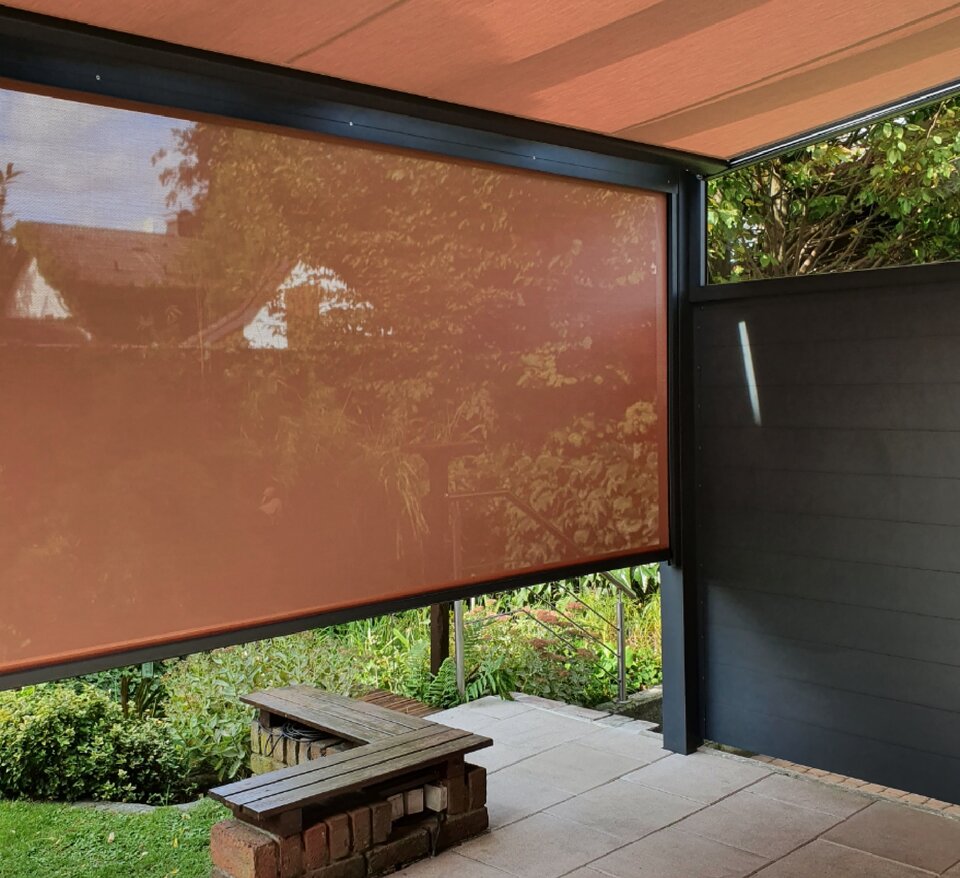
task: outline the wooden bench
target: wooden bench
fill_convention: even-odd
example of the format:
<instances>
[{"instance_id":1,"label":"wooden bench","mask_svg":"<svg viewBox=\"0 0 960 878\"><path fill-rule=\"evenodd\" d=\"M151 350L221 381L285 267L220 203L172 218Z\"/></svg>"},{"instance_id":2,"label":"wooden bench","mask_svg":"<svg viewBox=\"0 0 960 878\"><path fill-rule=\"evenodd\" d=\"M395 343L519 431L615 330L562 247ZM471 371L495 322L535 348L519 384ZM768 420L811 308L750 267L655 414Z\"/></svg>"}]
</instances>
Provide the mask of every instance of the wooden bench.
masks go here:
<instances>
[{"instance_id":1,"label":"wooden bench","mask_svg":"<svg viewBox=\"0 0 960 878\"><path fill-rule=\"evenodd\" d=\"M494 743L489 738L388 709L304 686L294 686L254 693L241 700L260 709L260 722L268 727L291 720L321 732L353 742L357 746L341 752L218 787L209 795L229 807L237 819L285 836L300 831L304 824L303 812L355 793L382 794L392 781L401 786L404 779L422 785L425 778L440 781L464 776L464 756Z\"/></svg>"}]
</instances>

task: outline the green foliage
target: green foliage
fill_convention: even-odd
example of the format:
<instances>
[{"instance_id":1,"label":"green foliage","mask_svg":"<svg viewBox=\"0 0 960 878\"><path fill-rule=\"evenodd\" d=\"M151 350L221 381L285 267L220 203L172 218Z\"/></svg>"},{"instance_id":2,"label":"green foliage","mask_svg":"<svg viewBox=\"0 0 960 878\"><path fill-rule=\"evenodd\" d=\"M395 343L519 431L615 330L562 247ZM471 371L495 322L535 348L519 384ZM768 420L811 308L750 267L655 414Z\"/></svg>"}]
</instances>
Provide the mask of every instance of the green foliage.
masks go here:
<instances>
[{"instance_id":1,"label":"green foliage","mask_svg":"<svg viewBox=\"0 0 960 878\"><path fill-rule=\"evenodd\" d=\"M119 703L124 716L132 716L139 719L151 716L162 716L166 695L165 686L163 680L164 662L152 662L146 664L113 669L77 678L78 682L91 684L107 692L113 700Z\"/></svg>"},{"instance_id":2,"label":"green foliage","mask_svg":"<svg viewBox=\"0 0 960 878\"><path fill-rule=\"evenodd\" d=\"M714 282L850 270L919 263L960 258L960 218L957 165L960 155L960 101L954 98L897 119L866 126L817 145L722 176L710 183L708 221L710 276Z\"/></svg>"},{"instance_id":3,"label":"green foliage","mask_svg":"<svg viewBox=\"0 0 960 878\"><path fill-rule=\"evenodd\" d=\"M231 779L244 771L249 753L249 724L255 712L239 702L242 695L257 689L301 683L357 697L379 687L444 708L460 703L453 660L445 662L435 677L429 673L429 624L426 610L397 614L190 656L171 666L163 681L168 694L164 714L189 757L192 773L202 785ZM554 604L613 648L616 631L577 600L578 594L608 620L615 619L616 592L607 580L596 578L596 585L577 580L492 596L467 615L465 655L467 701L490 694L506 697L515 690L588 706L612 699L616 693L615 664L608 650L595 646L549 608ZM628 680L631 691L660 682L660 608L654 565L618 571L615 575L646 595L642 602L627 602L628 652ZM521 608L542 616L548 627L520 612Z\"/></svg>"},{"instance_id":4,"label":"green foliage","mask_svg":"<svg viewBox=\"0 0 960 878\"><path fill-rule=\"evenodd\" d=\"M116 801L131 801L158 804L181 800L190 793L185 756L165 723L154 719L138 721L123 717L121 708L103 692L89 685L71 686L42 685L0 695L0 795L10 798L54 799L68 801L86 798Z\"/></svg>"},{"instance_id":5,"label":"green foliage","mask_svg":"<svg viewBox=\"0 0 960 878\"><path fill-rule=\"evenodd\" d=\"M356 696L378 687L400 692L421 691L428 674L428 624L425 612L407 612L190 656L173 666L163 680L168 693L165 714L190 759L191 771L202 784L230 779L242 772L248 756L249 725L254 711L239 702L241 696L257 689L301 683Z\"/></svg>"},{"instance_id":6,"label":"green foliage","mask_svg":"<svg viewBox=\"0 0 960 878\"><path fill-rule=\"evenodd\" d=\"M205 878L210 875L209 834L211 825L229 816L226 809L207 799L186 813L169 807L144 814L120 814L68 805L0 801L0 874L5 878L35 878L40 875L61 878Z\"/></svg>"},{"instance_id":7,"label":"green foliage","mask_svg":"<svg viewBox=\"0 0 960 878\"><path fill-rule=\"evenodd\" d=\"M436 707L445 709L489 695L510 699L516 688L516 674L510 663L507 652L488 649L481 631L474 627L465 628L464 644L465 698L458 690L456 678L456 664L453 656L444 660L435 676L428 680L426 686L418 691L406 691L407 695L417 698Z\"/></svg>"},{"instance_id":8,"label":"green foliage","mask_svg":"<svg viewBox=\"0 0 960 878\"><path fill-rule=\"evenodd\" d=\"M152 801L181 797L191 788L202 788L243 775L249 756L249 725L255 714L239 698L256 689L302 683L357 697L379 687L446 709L461 702L453 659L446 660L436 677L429 672L429 614L421 609L199 654L166 664L161 678L141 667L121 669L77 680L0 695L0 734L14 744L0 753L0 794L71 800L82 797ZM612 699L616 690L615 632L616 590L608 579L598 576L539 586L491 596L467 614L465 656L466 700L519 691L588 706ZM660 608L655 565L614 571L612 577L643 597L625 604L628 634L628 686L633 691L660 682ZM582 627L604 642L606 649L583 636ZM123 716L123 698L127 699L129 718Z\"/></svg>"}]
</instances>

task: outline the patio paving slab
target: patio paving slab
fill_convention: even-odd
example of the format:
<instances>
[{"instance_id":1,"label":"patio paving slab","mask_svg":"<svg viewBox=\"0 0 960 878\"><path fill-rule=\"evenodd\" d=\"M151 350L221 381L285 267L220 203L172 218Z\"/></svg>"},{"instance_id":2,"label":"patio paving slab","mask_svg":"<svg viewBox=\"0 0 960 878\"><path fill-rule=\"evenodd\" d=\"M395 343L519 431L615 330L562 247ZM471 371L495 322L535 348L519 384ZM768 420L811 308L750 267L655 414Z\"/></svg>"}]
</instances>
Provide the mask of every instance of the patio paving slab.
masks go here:
<instances>
[{"instance_id":1,"label":"patio paving slab","mask_svg":"<svg viewBox=\"0 0 960 878\"><path fill-rule=\"evenodd\" d=\"M547 813L567 819L590 828L614 834L624 842L630 842L682 819L703 807L700 803L657 790L619 780L618 779L548 808Z\"/></svg>"},{"instance_id":2,"label":"patio paving slab","mask_svg":"<svg viewBox=\"0 0 960 878\"><path fill-rule=\"evenodd\" d=\"M441 857L420 861L402 870L399 874L404 878L506 878L510 874L480 862L472 860L452 851Z\"/></svg>"},{"instance_id":3,"label":"patio paving slab","mask_svg":"<svg viewBox=\"0 0 960 878\"><path fill-rule=\"evenodd\" d=\"M913 810L907 806L884 802L876 802L856 814L825 835L825 839L831 841L933 872L940 873L960 862L960 822L934 814Z\"/></svg>"},{"instance_id":4,"label":"patio paving slab","mask_svg":"<svg viewBox=\"0 0 960 878\"><path fill-rule=\"evenodd\" d=\"M546 781L531 781L529 775L517 774L513 766L509 766L488 776L487 787L488 812L492 829L509 824L555 805L571 797L571 793L554 786Z\"/></svg>"},{"instance_id":5,"label":"patio paving slab","mask_svg":"<svg viewBox=\"0 0 960 878\"><path fill-rule=\"evenodd\" d=\"M586 711L562 711L555 702L520 702L489 702L432 715L432 719L490 734L496 745L471 755L470 761L488 767L488 805L492 830L403 873L415 878L728 878L960 878L960 821L940 814L915 810L906 804L879 802L871 795L785 774L774 766L705 748L688 757L664 752L660 736L631 721L614 726Z\"/></svg>"},{"instance_id":6,"label":"patio paving slab","mask_svg":"<svg viewBox=\"0 0 960 878\"><path fill-rule=\"evenodd\" d=\"M514 700L510 701L494 696L488 696L457 707L445 712L462 711L466 712L481 713L496 719L504 719L522 714L534 709L534 705L523 701Z\"/></svg>"},{"instance_id":7,"label":"patio paving slab","mask_svg":"<svg viewBox=\"0 0 960 878\"><path fill-rule=\"evenodd\" d=\"M604 855L622 844L620 839L607 833L590 830L564 819L543 813L539 813L480 837L470 840L456 850L463 855L502 870L519 878L557 878Z\"/></svg>"},{"instance_id":8,"label":"patio paving slab","mask_svg":"<svg viewBox=\"0 0 960 878\"><path fill-rule=\"evenodd\" d=\"M540 750L534 747L516 747L500 742L499 736L493 730L487 729L478 733L492 737L495 742L493 746L470 754L469 763L487 768L488 774L492 774L537 754ZM471 728L466 731L476 731Z\"/></svg>"},{"instance_id":9,"label":"patio paving slab","mask_svg":"<svg viewBox=\"0 0 960 878\"><path fill-rule=\"evenodd\" d=\"M751 793L799 806L845 818L869 806L874 801L867 796L844 790L815 781L802 779L779 774L771 774L749 788Z\"/></svg>"},{"instance_id":10,"label":"patio paving slab","mask_svg":"<svg viewBox=\"0 0 960 878\"><path fill-rule=\"evenodd\" d=\"M813 876L842 876L846 878L930 878L932 873L861 851L824 840L818 839L758 872L756 878L809 878Z\"/></svg>"},{"instance_id":11,"label":"patio paving slab","mask_svg":"<svg viewBox=\"0 0 960 878\"><path fill-rule=\"evenodd\" d=\"M704 804L711 804L768 776L771 772L760 764L728 758L718 753L701 752L685 756L673 754L626 776L625 780L638 783L698 801Z\"/></svg>"},{"instance_id":12,"label":"patio paving slab","mask_svg":"<svg viewBox=\"0 0 960 878\"><path fill-rule=\"evenodd\" d=\"M587 746L623 756L648 764L671 755L670 751L662 749L662 737L653 735L640 728L632 729L628 726L612 727L607 726L599 729L595 729L589 734L579 740Z\"/></svg>"},{"instance_id":13,"label":"patio paving slab","mask_svg":"<svg viewBox=\"0 0 960 878\"><path fill-rule=\"evenodd\" d=\"M587 720L561 715L551 711L534 709L530 711L498 721L496 731L499 739L512 746L542 750L580 738L584 738L602 732L603 728Z\"/></svg>"},{"instance_id":14,"label":"patio paving slab","mask_svg":"<svg viewBox=\"0 0 960 878\"><path fill-rule=\"evenodd\" d=\"M604 752L579 742L572 742L554 747L524 760L515 766L516 775L523 778L525 782L545 782L573 794L581 793L635 770L644 763L618 754Z\"/></svg>"},{"instance_id":15,"label":"patio paving slab","mask_svg":"<svg viewBox=\"0 0 960 878\"><path fill-rule=\"evenodd\" d=\"M766 864L767 860L755 854L671 827L649 835L606 856L591 864L591 868L615 878L743 878Z\"/></svg>"},{"instance_id":16,"label":"patio paving slab","mask_svg":"<svg viewBox=\"0 0 960 878\"><path fill-rule=\"evenodd\" d=\"M841 817L753 794L750 790L737 793L683 820L677 828L765 857L771 860L781 857L798 847L811 841L840 821Z\"/></svg>"}]
</instances>

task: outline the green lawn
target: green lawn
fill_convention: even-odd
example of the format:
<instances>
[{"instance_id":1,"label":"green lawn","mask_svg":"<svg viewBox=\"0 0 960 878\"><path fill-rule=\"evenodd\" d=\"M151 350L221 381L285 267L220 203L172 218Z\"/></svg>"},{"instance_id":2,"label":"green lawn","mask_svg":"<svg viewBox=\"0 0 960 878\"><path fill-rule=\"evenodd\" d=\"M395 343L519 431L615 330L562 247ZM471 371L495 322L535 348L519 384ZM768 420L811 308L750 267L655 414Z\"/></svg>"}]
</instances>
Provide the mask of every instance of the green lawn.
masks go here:
<instances>
[{"instance_id":1,"label":"green lawn","mask_svg":"<svg viewBox=\"0 0 960 878\"><path fill-rule=\"evenodd\" d=\"M0 801L0 877L5 878L163 878L208 878L211 867L208 849L209 831L212 824L228 816L227 810L211 801L206 801L187 812L164 807L151 813L127 815L57 804Z\"/></svg>"}]
</instances>

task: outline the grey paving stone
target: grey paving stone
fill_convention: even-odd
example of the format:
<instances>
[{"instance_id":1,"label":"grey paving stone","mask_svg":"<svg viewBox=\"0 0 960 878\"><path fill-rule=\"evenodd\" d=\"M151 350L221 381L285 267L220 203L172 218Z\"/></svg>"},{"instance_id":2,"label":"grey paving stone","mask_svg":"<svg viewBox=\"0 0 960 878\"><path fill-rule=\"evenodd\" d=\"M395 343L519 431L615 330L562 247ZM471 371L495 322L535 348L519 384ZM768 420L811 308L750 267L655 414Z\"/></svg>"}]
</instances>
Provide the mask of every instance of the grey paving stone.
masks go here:
<instances>
[{"instance_id":1,"label":"grey paving stone","mask_svg":"<svg viewBox=\"0 0 960 878\"><path fill-rule=\"evenodd\" d=\"M550 807L547 812L570 820L588 827L616 835L624 842L632 841L684 818L703 806L696 802L637 784L616 780Z\"/></svg>"},{"instance_id":2,"label":"grey paving stone","mask_svg":"<svg viewBox=\"0 0 960 878\"><path fill-rule=\"evenodd\" d=\"M607 752L622 755L647 764L671 755L670 751L662 749L662 740L642 733L642 729L633 729L627 727L605 727L593 730L591 734L579 740L587 746Z\"/></svg>"},{"instance_id":3,"label":"grey paving stone","mask_svg":"<svg viewBox=\"0 0 960 878\"><path fill-rule=\"evenodd\" d=\"M615 878L743 878L765 865L767 860L752 853L671 827L647 836L591 863L589 867Z\"/></svg>"},{"instance_id":4,"label":"grey paving stone","mask_svg":"<svg viewBox=\"0 0 960 878\"><path fill-rule=\"evenodd\" d=\"M403 869L401 874L406 878L503 878L508 874L498 869L460 855L453 851L447 851L434 858L420 861Z\"/></svg>"},{"instance_id":5,"label":"grey paving stone","mask_svg":"<svg viewBox=\"0 0 960 878\"><path fill-rule=\"evenodd\" d=\"M827 876L831 878L929 878L929 872L827 841L818 839L781 859L757 873L757 878L810 878L814 876Z\"/></svg>"},{"instance_id":6,"label":"grey paving stone","mask_svg":"<svg viewBox=\"0 0 960 878\"><path fill-rule=\"evenodd\" d=\"M515 700L508 700L493 696L488 696L459 706L453 710L481 713L499 719L504 719L525 713L533 709L534 705Z\"/></svg>"},{"instance_id":7,"label":"grey paving stone","mask_svg":"<svg viewBox=\"0 0 960 878\"><path fill-rule=\"evenodd\" d=\"M630 723L634 722L631 718L617 715L610 715L610 716L597 720L598 725L599 724L615 727L631 724Z\"/></svg>"},{"instance_id":8,"label":"grey paving stone","mask_svg":"<svg viewBox=\"0 0 960 878\"><path fill-rule=\"evenodd\" d=\"M771 859L775 859L812 840L842 819L834 815L743 791L737 793L690 816L678 824L678 828Z\"/></svg>"},{"instance_id":9,"label":"grey paving stone","mask_svg":"<svg viewBox=\"0 0 960 878\"><path fill-rule=\"evenodd\" d=\"M715 802L769 775L770 771L761 764L745 760L735 760L711 752L697 752L688 756L673 754L626 776L625 780L638 783L708 804Z\"/></svg>"},{"instance_id":10,"label":"grey paving stone","mask_svg":"<svg viewBox=\"0 0 960 878\"><path fill-rule=\"evenodd\" d=\"M535 709L530 712L502 720L497 729L497 739L513 746L545 750L560 744L586 737L601 731L603 727L589 721L559 714L554 712Z\"/></svg>"},{"instance_id":11,"label":"grey paving stone","mask_svg":"<svg viewBox=\"0 0 960 878\"><path fill-rule=\"evenodd\" d=\"M494 746L471 753L469 757L469 763L487 768L488 774L492 774L531 757L540 752L538 748L528 747L515 747L508 744L500 743L494 736Z\"/></svg>"},{"instance_id":12,"label":"grey paving stone","mask_svg":"<svg viewBox=\"0 0 960 878\"><path fill-rule=\"evenodd\" d=\"M624 756L604 752L577 742L560 745L524 760L515 766L516 776L524 776L532 782L543 781L574 794L580 793L637 769L643 763Z\"/></svg>"},{"instance_id":13,"label":"grey paving stone","mask_svg":"<svg viewBox=\"0 0 960 878\"><path fill-rule=\"evenodd\" d=\"M542 779L531 780L529 775L520 774L515 770L516 766L509 766L489 776L487 784L487 806L492 829L509 824L570 798L572 794L549 783Z\"/></svg>"},{"instance_id":14,"label":"grey paving stone","mask_svg":"<svg viewBox=\"0 0 960 878\"><path fill-rule=\"evenodd\" d=\"M811 780L802 779L779 774L772 774L750 787L750 792L756 794L841 817L847 817L872 804L873 799L855 792Z\"/></svg>"},{"instance_id":15,"label":"grey paving stone","mask_svg":"<svg viewBox=\"0 0 960 878\"><path fill-rule=\"evenodd\" d=\"M545 813L539 813L483 836L468 841L457 850L463 855L500 869L519 878L558 878L602 856L623 843L616 836L593 830L586 830L574 823Z\"/></svg>"},{"instance_id":16,"label":"grey paving stone","mask_svg":"<svg viewBox=\"0 0 960 878\"><path fill-rule=\"evenodd\" d=\"M877 802L855 814L825 835L828 840L923 869L939 873L960 862L960 822L932 813L918 811L908 807L885 802Z\"/></svg>"},{"instance_id":17,"label":"grey paving stone","mask_svg":"<svg viewBox=\"0 0 960 878\"><path fill-rule=\"evenodd\" d=\"M462 706L435 714L429 716L430 720L455 728L493 737L497 726L503 721L484 712L465 710Z\"/></svg>"}]
</instances>

